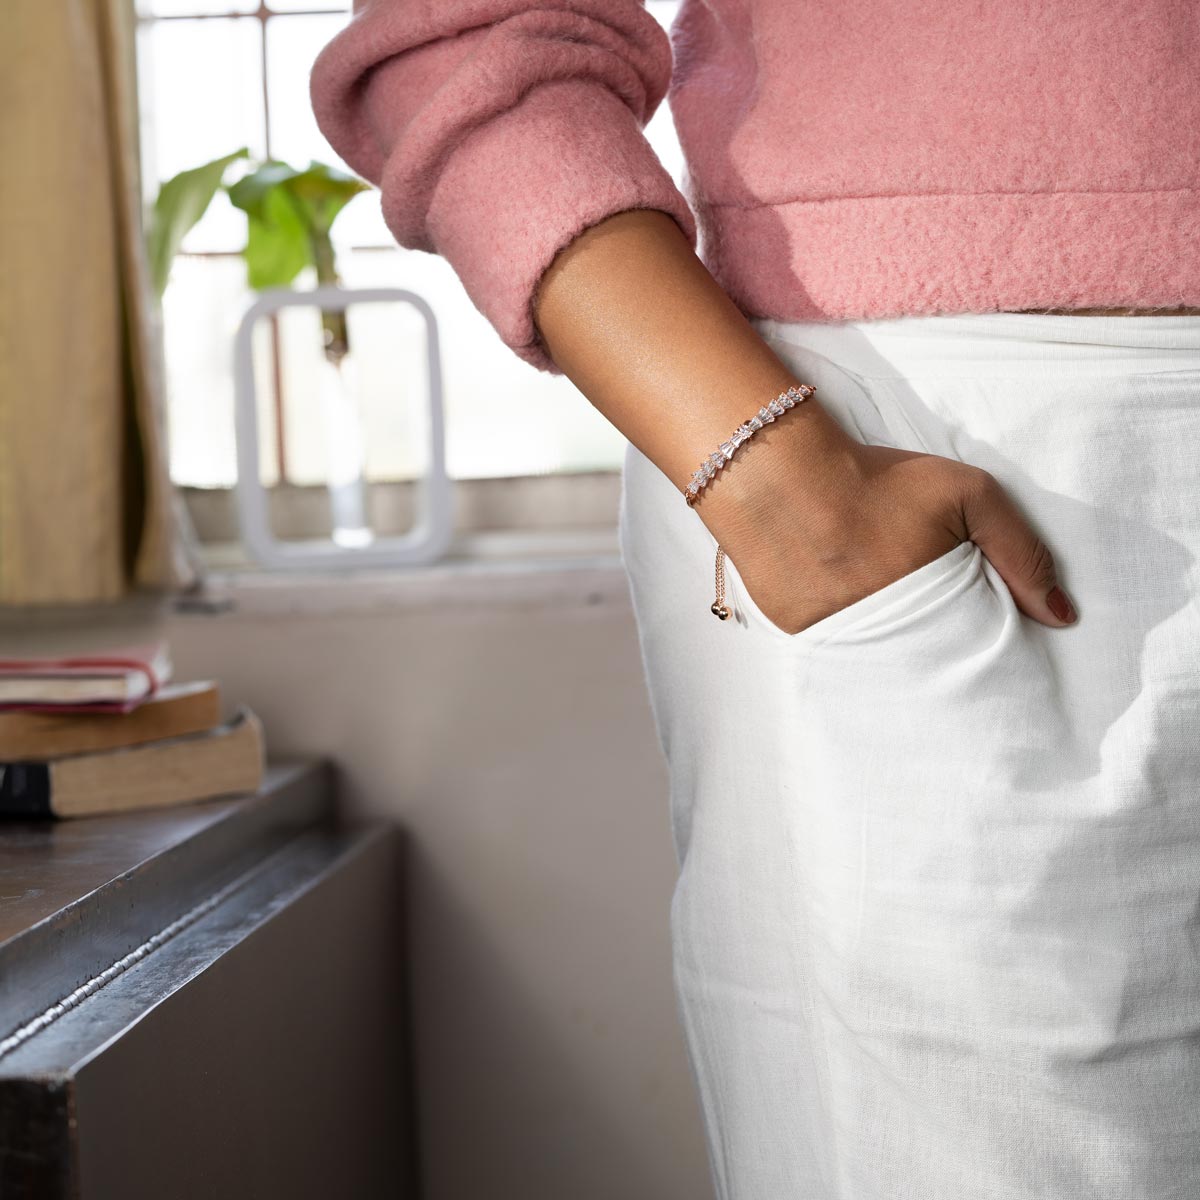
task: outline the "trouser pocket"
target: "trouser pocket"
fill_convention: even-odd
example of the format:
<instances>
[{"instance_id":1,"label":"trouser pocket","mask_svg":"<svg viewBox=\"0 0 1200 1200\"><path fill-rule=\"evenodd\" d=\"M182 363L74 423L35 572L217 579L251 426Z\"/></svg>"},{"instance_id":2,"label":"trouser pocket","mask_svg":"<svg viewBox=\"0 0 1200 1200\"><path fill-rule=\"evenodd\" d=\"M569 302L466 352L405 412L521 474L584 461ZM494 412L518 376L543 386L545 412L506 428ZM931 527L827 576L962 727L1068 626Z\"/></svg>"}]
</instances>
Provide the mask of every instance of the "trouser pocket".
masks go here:
<instances>
[{"instance_id":1,"label":"trouser pocket","mask_svg":"<svg viewBox=\"0 0 1200 1200\"><path fill-rule=\"evenodd\" d=\"M1071 777L1087 776L1086 764L1074 760L1070 712L1064 705L1048 637L1072 637L1074 630L1051 630L1022 615L1005 582L975 543L967 542L874 596L863 610L853 606L810 628L785 666L795 734L793 767L803 781L800 817L833 842L818 848L811 865L828 938L852 946L865 936L888 938L888 927L902 941L909 926L925 940L958 936L978 919L979 873L1007 869L1012 881L1033 867L1024 838L1047 820L1058 819Z\"/></svg>"},{"instance_id":2,"label":"trouser pocket","mask_svg":"<svg viewBox=\"0 0 1200 1200\"><path fill-rule=\"evenodd\" d=\"M815 646L834 639L858 641L878 636L909 621L933 616L939 608L953 600L954 596L972 585L981 570L979 548L968 540L862 598L797 632L789 633L778 626L764 614L747 588L734 560L726 557L729 599L745 614L747 621L788 647Z\"/></svg>"}]
</instances>

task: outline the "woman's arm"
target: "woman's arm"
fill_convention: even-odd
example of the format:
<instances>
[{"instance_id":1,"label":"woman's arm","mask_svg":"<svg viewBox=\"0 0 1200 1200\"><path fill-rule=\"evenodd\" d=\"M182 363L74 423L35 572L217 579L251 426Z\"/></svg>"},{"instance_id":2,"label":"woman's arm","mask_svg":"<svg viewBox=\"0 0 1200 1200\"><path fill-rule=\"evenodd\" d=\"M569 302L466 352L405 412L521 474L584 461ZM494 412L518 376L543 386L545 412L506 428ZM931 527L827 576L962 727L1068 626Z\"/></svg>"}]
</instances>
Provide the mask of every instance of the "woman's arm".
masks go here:
<instances>
[{"instance_id":1,"label":"woman's arm","mask_svg":"<svg viewBox=\"0 0 1200 1200\"><path fill-rule=\"evenodd\" d=\"M682 488L696 466L739 422L794 380L695 257L695 215L644 137L643 128L667 92L673 66L669 36L638 0L355 0L355 17L319 54L310 78L314 114L328 139L350 167L381 188L384 219L401 246L442 254L507 345L536 368L568 374L595 405ZM989 474L952 460L857 443L844 434L814 397L753 438L699 500L696 510L733 557L760 607L782 627L799 630L972 536L1005 578L1024 612L1058 625L1045 600L1055 578L1051 558Z\"/></svg>"},{"instance_id":2,"label":"woman's arm","mask_svg":"<svg viewBox=\"0 0 1200 1200\"><path fill-rule=\"evenodd\" d=\"M971 537L997 568L1023 611L1048 625L1064 625L1046 601L1057 580L1050 553L989 473L954 460L860 443L846 433L813 396L755 436L703 491L693 510L730 553L762 611L788 633L797 631L898 578ZM672 216L649 208L613 214L583 232L554 258L534 297L534 321L555 363L612 423L682 490L700 461L761 405L798 380L778 358L705 269Z\"/></svg>"},{"instance_id":3,"label":"woman's arm","mask_svg":"<svg viewBox=\"0 0 1200 1200\"><path fill-rule=\"evenodd\" d=\"M664 98L672 73L672 51L666 30L635 0L354 0L355 16L318 54L309 81L313 111L321 130L349 167L380 187L383 218L400 246L439 254L451 265L473 302L515 354L541 370L557 372L534 333L530 301L537 282L556 254L586 228L625 209L646 208L669 212L692 245L696 242L695 219L689 205L644 136L644 127Z\"/></svg>"}]
</instances>

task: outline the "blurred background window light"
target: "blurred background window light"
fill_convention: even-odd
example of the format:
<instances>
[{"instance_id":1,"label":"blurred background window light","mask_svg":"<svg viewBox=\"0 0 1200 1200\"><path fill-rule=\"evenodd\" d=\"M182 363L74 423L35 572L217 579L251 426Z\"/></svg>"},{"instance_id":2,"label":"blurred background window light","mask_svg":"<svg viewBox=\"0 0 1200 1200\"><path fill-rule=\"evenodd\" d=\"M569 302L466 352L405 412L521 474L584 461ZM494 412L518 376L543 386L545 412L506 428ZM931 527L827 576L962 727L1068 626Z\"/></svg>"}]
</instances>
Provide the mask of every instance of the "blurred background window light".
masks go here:
<instances>
[{"instance_id":1,"label":"blurred background window light","mask_svg":"<svg viewBox=\"0 0 1200 1200\"><path fill-rule=\"evenodd\" d=\"M349 6L322 0L139 0L138 64L146 203L150 203L163 180L245 145L255 157L276 157L301 168L314 159L348 170L319 132L309 106L307 77L316 54L349 18ZM431 304L439 321L446 395L448 468L452 477L462 479L620 470L625 440L566 379L535 370L512 353L470 301L448 263L436 255L397 248L383 221L375 189L352 200L334 228L345 287L396 286L416 291ZM171 469L178 485L207 488L229 487L235 480L231 341L239 319L252 299L240 253L245 234L244 216L219 192L207 214L186 238L163 302ZM426 390L422 321L407 305L350 309L351 335L358 362L368 446L367 479L374 482L410 480L422 472L419 404ZM320 355L316 314L298 311L275 323L258 338L263 479L265 483L321 484L325 476L322 430L311 385L313 355ZM646 130L651 143L677 182L682 182L682 157L665 101ZM648 0L647 9L668 28L679 6L678 0ZM294 285L306 289L316 281L305 271Z\"/></svg>"}]
</instances>

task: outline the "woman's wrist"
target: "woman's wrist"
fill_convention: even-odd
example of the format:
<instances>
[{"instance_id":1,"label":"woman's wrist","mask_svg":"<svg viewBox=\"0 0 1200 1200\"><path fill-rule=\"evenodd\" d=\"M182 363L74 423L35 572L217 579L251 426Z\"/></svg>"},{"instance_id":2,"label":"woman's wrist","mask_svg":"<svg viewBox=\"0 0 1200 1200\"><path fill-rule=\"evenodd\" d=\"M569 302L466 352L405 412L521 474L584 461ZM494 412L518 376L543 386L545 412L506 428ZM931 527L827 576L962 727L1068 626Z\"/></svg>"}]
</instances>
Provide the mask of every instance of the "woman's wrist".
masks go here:
<instances>
[{"instance_id":1,"label":"woman's wrist","mask_svg":"<svg viewBox=\"0 0 1200 1200\"><path fill-rule=\"evenodd\" d=\"M732 458L701 491L693 507L716 538L729 546L770 537L782 526L794 527L809 520L824 524L827 509L844 504L846 495L852 494L858 474L855 455L858 444L820 404L816 396L810 396L742 444Z\"/></svg>"},{"instance_id":2,"label":"woman's wrist","mask_svg":"<svg viewBox=\"0 0 1200 1200\"><path fill-rule=\"evenodd\" d=\"M559 253L541 281L535 316L541 336L561 369L605 416L680 489L680 497L697 468L745 420L792 385L806 384L776 355L692 251L672 217L655 209L617 213L583 232ZM847 467L852 441L813 396L798 404L745 442L703 490L693 509L718 537L732 539L779 519L778 505L812 505L836 490L833 482Z\"/></svg>"}]
</instances>

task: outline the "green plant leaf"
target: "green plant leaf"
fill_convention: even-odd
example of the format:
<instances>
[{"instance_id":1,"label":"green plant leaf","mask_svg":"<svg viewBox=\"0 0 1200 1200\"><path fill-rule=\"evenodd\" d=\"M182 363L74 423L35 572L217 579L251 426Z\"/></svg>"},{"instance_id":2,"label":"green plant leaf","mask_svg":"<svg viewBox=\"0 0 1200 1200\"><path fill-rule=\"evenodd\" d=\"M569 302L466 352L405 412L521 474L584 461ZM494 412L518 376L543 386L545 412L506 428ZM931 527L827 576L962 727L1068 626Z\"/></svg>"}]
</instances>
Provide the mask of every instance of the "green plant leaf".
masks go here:
<instances>
[{"instance_id":1,"label":"green plant leaf","mask_svg":"<svg viewBox=\"0 0 1200 1200\"><path fill-rule=\"evenodd\" d=\"M308 229L303 217L286 191L274 186L266 190L255 203L253 212L248 212L248 237L244 255L249 286L256 290L288 286L299 272L313 262L311 242Z\"/></svg>"},{"instance_id":2,"label":"green plant leaf","mask_svg":"<svg viewBox=\"0 0 1200 1200\"><path fill-rule=\"evenodd\" d=\"M318 234L328 234L335 219L349 201L362 192L369 190L369 185L360 179L313 160L303 172L298 172L287 182L286 187L303 207L311 229Z\"/></svg>"},{"instance_id":3,"label":"green plant leaf","mask_svg":"<svg viewBox=\"0 0 1200 1200\"><path fill-rule=\"evenodd\" d=\"M316 265L319 283L335 283L337 276L330 231L336 217L354 196L370 188L364 181L314 160L303 172L275 159L265 162L227 189L232 203L247 214L251 229L246 252L250 283L255 288L286 286L305 265ZM298 244L302 233L304 245Z\"/></svg>"},{"instance_id":4,"label":"green plant leaf","mask_svg":"<svg viewBox=\"0 0 1200 1200\"><path fill-rule=\"evenodd\" d=\"M232 204L254 218L264 219L264 207L267 195L273 190L294 177L298 172L286 163L276 160L266 160L226 189Z\"/></svg>"},{"instance_id":5,"label":"green plant leaf","mask_svg":"<svg viewBox=\"0 0 1200 1200\"><path fill-rule=\"evenodd\" d=\"M230 154L198 167L181 172L161 185L147 222L146 238L151 281L160 300L164 294L175 257L184 238L206 212L229 166L235 161L249 156L248 148L244 147Z\"/></svg>"}]
</instances>

